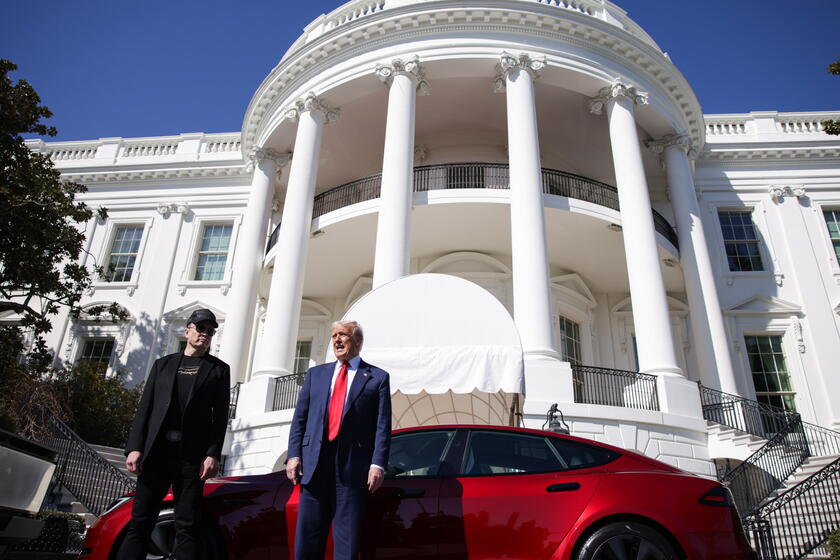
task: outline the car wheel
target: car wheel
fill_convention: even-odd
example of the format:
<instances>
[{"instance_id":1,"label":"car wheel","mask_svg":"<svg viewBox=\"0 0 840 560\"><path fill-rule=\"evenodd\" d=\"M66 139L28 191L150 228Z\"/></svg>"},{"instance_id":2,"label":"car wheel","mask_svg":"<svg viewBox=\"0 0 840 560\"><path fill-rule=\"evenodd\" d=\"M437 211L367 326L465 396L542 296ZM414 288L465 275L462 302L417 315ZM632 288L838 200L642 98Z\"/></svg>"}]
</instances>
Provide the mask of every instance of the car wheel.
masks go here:
<instances>
[{"instance_id":1,"label":"car wheel","mask_svg":"<svg viewBox=\"0 0 840 560\"><path fill-rule=\"evenodd\" d=\"M162 510L160 514L151 535L148 551L146 556L146 560L169 560L174 559L176 530L175 525L174 514L173 510ZM207 526L204 530L206 537L199 540L199 557L209 560L225 560L227 556L223 540L215 527Z\"/></svg>"},{"instance_id":2,"label":"car wheel","mask_svg":"<svg viewBox=\"0 0 840 560\"><path fill-rule=\"evenodd\" d=\"M680 558L673 546L664 536L655 530L643 524L634 522L621 522L607 525L598 529L587 538L579 548L574 560L676 560Z\"/></svg>"}]
</instances>

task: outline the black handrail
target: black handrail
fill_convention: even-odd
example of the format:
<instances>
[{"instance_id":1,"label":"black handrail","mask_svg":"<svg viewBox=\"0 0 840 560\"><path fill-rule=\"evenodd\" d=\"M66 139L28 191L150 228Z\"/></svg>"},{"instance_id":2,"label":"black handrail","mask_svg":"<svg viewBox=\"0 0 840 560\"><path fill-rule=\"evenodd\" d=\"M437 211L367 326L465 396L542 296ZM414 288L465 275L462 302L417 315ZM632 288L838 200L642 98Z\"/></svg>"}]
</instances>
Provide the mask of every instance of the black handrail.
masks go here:
<instances>
[{"instance_id":1,"label":"black handrail","mask_svg":"<svg viewBox=\"0 0 840 560\"><path fill-rule=\"evenodd\" d=\"M230 395L229 408L228 421L232 420L236 418L236 414L239 396L240 392L241 382L237 382L235 385L230 388Z\"/></svg>"},{"instance_id":2,"label":"black handrail","mask_svg":"<svg viewBox=\"0 0 840 560\"><path fill-rule=\"evenodd\" d=\"M826 542L830 534L840 527L840 458L838 458L791 489L756 509L753 514L744 520L744 526L748 537L761 560L774 560L782 558L799 559L809 554ZM790 530L793 523L797 526L796 530Z\"/></svg>"},{"instance_id":3,"label":"black handrail","mask_svg":"<svg viewBox=\"0 0 840 560\"><path fill-rule=\"evenodd\" d=\"M658 411L659 405L656 381L656 376L637 372L582 365L572 365L574 396L575 403L582 403L593 404Z\"/></svg>"},{"instance_id":4,"label":"black handrail","mask_svg":"<svg viewBox=\"0 0 840 560\"><path fill-rule=\"evenodd\" d=\"M39 441L57 451L57 467L54 477L82 504L93 514L100 515L116 498L135 490L135 481L106 460L100 455L48 409L44 409L44 434Z\"/></svg>"},{"instance_id":5,"label":"black handrail","mask_svg":"<svg viewBox=\"0 0 840 560\"><path fill-rule=\"evenodd\" d=\"M769 439L789 425L789 413L771 406L752 400L706 387L699 384L701 403L704 419L755 435L764 439Z\"/></svg>"},{"instance_id":6,"label":"black handrail","mask_svg":"<svg viewBox=\"0 0 840 560\"><path fill-rule=\"evenodd\" d=\"M435 190L474 188L506 190L510 188L509 169L508 164L492 163L455 163L420 166L414 168L413 181L414 192L425 192ZM544 193L586 201L620 211L616 187L582 176L562 171L542 168L542 185ZM375 174L337 186L316 196L313 205L313 219L349 205L378 198L381 191L381 174ZM661 214L652 208L655 230L666 238L674 247L678 249L678 237L673 228ZM271 232L266 249L266 253L276 244L280 223Z\"/></svg>"},{"instance_id":7,"label":"black handrail","mask_svg":"<svg viewBox=\"0 0 840 560\"><path fill-rule=\"evenodd\" d=\"M740 515L743 519L749 516L768 498L777 490L782 487L784 483L805 461L811 455L802 427L802 422L798 415L790 415L788 425L784 427L764 445L739 465L721 476L720 481L729 487L734 499Z\"/></svg>"},{"instance_id":8,"label":"black handrail","mask_svg":"<svg viewBox=\"0 0 840 560\"><path fill-rule=\"evenodd\" d=\"M306 373L298 373L275 378L275 385L272 411L292 409L296 406L298 395L303 384Z\"/></svg>"}]
</instances>

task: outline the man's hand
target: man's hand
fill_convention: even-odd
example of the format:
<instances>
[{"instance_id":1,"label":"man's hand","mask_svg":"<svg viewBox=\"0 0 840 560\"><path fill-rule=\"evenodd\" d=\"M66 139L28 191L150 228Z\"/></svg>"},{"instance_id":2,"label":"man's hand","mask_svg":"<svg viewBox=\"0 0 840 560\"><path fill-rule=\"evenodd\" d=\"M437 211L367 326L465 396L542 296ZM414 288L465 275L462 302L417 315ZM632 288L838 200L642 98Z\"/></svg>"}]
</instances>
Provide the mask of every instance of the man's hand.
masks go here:
<instances>
[{"instance_id":1,"label":"man's hand","mask_svg":"<svg viewBox=\"0 0 840 560\"><path fill-rule=\"evenodd\" d=\"M286 474L288 479L295 485L299 483L302 473L301 459L296 457L288 460L286 464Z\"/></svg>"},{"instance_id":2,"label":"man's hand","mask_svg":"<svg viewBox=\"0 0 840 560\"><path fill-rule=\"evenodd\" d=\"M384 473L382 469L375 466L371 466L369 470L368 482L367 485L370 492L373 493L381 486L384 480Z\"/></svg>"},{"instance_id":3,"label":"man's hand","mask_svg":"<svg viewBox=\"0 0 840 560\"><path fill-rule=\"evenodd\" d=\"M219 464L218 460L214 457L207 456L201 465L200 474L200 479L203 481L213 477L217 475L219 468Z\"/></svg>"},{"instance_id":4,"label":"man's hand","mask_svg":"<svg viewBox=\"0 0 840 560\"><path fill-rule=\"evenodd\" d=\"M139 451L133 451L128 454L125 462L127 470L131 473L135 475L140 475L142 468L142 453Z\"/></svg>"}]
</instances>

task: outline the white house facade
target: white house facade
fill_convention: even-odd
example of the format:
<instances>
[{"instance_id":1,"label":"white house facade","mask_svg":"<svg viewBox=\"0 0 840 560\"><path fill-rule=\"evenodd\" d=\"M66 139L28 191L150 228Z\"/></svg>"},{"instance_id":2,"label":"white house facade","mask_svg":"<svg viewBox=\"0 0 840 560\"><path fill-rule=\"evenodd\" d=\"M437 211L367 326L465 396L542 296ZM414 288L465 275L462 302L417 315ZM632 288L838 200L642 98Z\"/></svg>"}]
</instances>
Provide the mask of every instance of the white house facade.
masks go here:
<instances>
[{"instance_id":1,"label":"white house facade","mask_svg":"<svg viewBox=\"0 0 840 560\"><path fill-rule=\"evenodd\" d=\"M87 223L87 262L112 267L87 296L89 305L117 302L129 313L126 322L108 323L66 316L55 322L50 341L58 363L99 360L141 382L156 358L179 349L185 320L196 307L212 308L220 322L212 351L231 364L238 400L226 448L226 474L266 473L283 463L295 394L305 368L329 358L330 324L342 318L358 318L366 328L364 357L391 371L395 424L480 423L542 426L555 402L570 433L636 450L698 474L715 476L715 462L744 460L750 451L710 427L709 411L741 399L798 413L806 423L840 431L840 138L824 134L820 121L840 117L839 112L705 115L689 83L661 49L621 8L605 0L484 0L467 4L453 0L353 0L312 22L258 87L247 109L241 132L72 142L28 141L32 150L50 153L63 176L90 187L80 200L108 210L108 218Z\"/></svg>"}]
</instances>

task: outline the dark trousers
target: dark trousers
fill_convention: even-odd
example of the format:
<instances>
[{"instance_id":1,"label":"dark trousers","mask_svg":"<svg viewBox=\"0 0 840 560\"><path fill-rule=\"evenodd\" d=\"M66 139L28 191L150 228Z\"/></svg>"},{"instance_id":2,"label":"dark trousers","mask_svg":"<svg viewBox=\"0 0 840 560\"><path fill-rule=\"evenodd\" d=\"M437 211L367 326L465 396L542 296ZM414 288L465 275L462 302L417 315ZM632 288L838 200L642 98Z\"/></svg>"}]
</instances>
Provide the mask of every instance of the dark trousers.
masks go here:
<instances>
[{"instance_id":1,"label":"dark trousers","mask_svg":"<svg viewBox=\"0 0 840 560\"><path fill-rule=\"evenodd\" d=\"M360 535L367 495L367 487L354 487L341 483L337 478L336 450L337 442L325 443L321 449L318 464L309 484L301 486L300 499L295 538L295 560L323 560L325 556L327 539L331 522L333 532L334 560L358 560Z\"/></svg>"},{"instance_id":2,"label":"dark trousers","mask_svg":"<svg viewBox=\"0 0 840 560\"><path fill-rule=\"evenodd\" d=\"M174 519L176 532L175 549L175 557L179 560L193 560L198 558L197 553L204 482L199 479L200 462L184 459L177 444L156 443L150 453L148 459L143 462L141 473L138 478L136 492L132 509L132 519L128 525L125 538L117 556L117 560L145 560L150 539L158 518L163 500L171 484L175 500Z\"/></svg>"}]
</instances>

